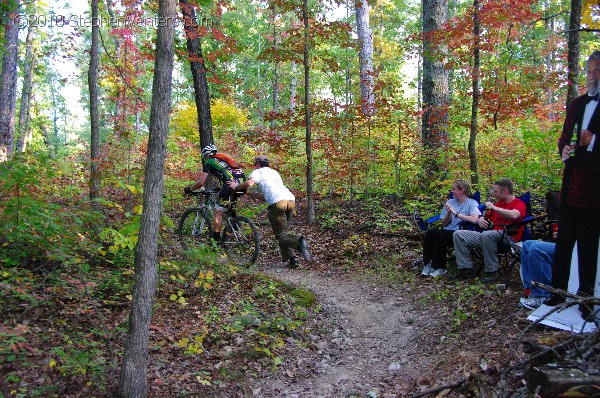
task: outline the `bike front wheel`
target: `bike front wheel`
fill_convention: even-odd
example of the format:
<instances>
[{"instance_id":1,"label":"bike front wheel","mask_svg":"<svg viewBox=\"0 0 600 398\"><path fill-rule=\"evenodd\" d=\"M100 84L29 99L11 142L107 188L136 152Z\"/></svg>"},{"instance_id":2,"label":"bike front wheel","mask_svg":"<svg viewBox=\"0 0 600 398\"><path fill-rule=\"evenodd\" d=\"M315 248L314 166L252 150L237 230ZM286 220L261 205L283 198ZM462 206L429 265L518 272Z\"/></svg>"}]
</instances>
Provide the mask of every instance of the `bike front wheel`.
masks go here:
<instances>
[{"instance_id":1,"label":"bike front wheel","mask_svg":"<svg viewBox=\"0 0 600 398\"><path fill-rule=\"evenodd\" d=\"M260 246L258 229L252 220L246 217L238 216L228 221L221 242L225 248L229 259L234 262L240 265L247 266L254 264L259 255L259 248Z\"/></svg>"},{"instance_id":2,"label":"bike front wheel","mask_svg":"<svg viewBox=\"0 0 600 398\"><path fill-rule=\"evenodd\" d=\"M211 243L212 231L212 221L209 212L204 208L192 208L186 210L181 217L178 229L178 234L179 240L184 250L188 250L198 246L199 245L208 245Z\"/></svg>"}]
</instances>

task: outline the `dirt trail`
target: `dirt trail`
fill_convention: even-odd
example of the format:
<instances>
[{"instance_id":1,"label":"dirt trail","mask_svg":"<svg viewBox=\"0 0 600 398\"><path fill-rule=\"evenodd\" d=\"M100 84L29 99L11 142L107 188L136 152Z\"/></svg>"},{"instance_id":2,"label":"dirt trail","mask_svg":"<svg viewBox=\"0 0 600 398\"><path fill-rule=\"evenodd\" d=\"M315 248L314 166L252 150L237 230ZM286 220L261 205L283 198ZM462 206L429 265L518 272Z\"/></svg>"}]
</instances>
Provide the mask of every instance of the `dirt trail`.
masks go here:
<instances>
[{"instance_id":1,"label":"dirt trail","mask_svg":"<svg viewBox=\"0 0 600 398\"><path fill-rule=\"evenodd\" d=\"M419 330L423 323L414 310L414 299L394 289L374 285L358 280L354 276L334 274L329 275L300 269L291 270L267 266L262 271L275 278L309 290L315 293L323 310L323 330L311 336L316 350L304 349L294 363L287 361L268 379L248 380L254 397L286 397L290 398L319 397L399 397L407 384L413 384L424 361L411 358L411 353L418 353Z\"/></svg>"}]
</instances>

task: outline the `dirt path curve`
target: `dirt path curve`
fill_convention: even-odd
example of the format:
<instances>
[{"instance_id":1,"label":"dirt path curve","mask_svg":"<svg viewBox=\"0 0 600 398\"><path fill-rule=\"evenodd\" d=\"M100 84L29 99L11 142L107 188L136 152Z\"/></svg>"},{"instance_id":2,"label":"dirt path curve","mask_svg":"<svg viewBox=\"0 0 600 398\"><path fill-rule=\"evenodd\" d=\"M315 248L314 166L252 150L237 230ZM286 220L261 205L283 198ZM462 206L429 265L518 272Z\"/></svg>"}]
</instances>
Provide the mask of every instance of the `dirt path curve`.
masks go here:
<instances>
[{"instance_id":1,"label":"dirt path curve","mask_svg":"<svg viewBox=\"0 0 600 398\"><path fill-rule=\"evenodd\" d=\"M400 397L407 384L413 385L423 362L410 357L418 352L418 333L423 321L415 315L413 299L399 291L383 286L375 286L348 275L325 274L299 269L291 270L266 266L262 271L274 278L314 292L323 310L323 328L311 337L315 349L302 349L294 364L287 361L267 379L248 380L254 397L260 398L275 397L302 398L307 397L370 397L385 398Z\"/></svg>"}]
</instances>

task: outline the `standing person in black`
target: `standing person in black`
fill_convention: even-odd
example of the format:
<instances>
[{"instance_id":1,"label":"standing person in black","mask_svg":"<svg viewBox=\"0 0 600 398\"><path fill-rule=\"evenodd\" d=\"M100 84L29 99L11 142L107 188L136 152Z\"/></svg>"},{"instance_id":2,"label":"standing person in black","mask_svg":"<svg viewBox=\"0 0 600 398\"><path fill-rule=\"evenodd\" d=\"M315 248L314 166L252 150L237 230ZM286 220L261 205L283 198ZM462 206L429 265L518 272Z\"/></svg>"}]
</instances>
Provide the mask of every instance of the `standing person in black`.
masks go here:
<instances>
[{"instance_id":1,"label":"standing person in black","mask_svg":"<svg viewBox=\"0 0 600 398\"><path fill-rule=\"evenodd\" d=\"M574 99L568 106L561 136L558 143L558 148L565 165L561 190L561 202L556 251L552 274L552 283L555 288L567 290L570 273L571 256L576 241L578 248L577 252L579 268L579 284L578 295L593 297L597 270L598 248L600 234L600 109L597 105L600 88L600 51L595 51L587 60L586 77L587 93ZM566 299L559 295L554 295L546 304L555 306ZM592 311L589 306L580 305L579 309L584 319L588 318Z\"/></svg>"}]
</instances>

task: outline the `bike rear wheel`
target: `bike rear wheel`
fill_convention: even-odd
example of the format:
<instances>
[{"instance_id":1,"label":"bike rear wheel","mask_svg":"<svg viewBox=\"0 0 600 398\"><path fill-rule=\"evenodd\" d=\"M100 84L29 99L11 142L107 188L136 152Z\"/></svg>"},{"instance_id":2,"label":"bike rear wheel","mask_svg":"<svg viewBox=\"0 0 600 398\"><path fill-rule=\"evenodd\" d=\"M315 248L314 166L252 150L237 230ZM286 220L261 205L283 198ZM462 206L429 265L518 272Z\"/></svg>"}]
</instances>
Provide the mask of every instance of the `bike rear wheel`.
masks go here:
<instances>
[{"instance_id":1,"label":"bike rear wheel","mask_svg":"<svg viewBox=\"0 0 600 398\"><path fill-rule=\"evenodd\" d=\"M246 217L238 216L228 221L222 238L221 243L225 248L229 259L239 265L248 266L252 265L257 259L259 255L259 248L260 246L258 229L252 220Z\"/></svg>"},{"instance_id":2,"label":"bike rear wheel","mask_svg":"<svg viewBox=\"0 0 600 398\"><path fill-rule=\"evenodd\" d=\"M184 250L188 250L200 245L208 245L211 243L212 233L212 222L210 212L205 209L207 208L190 208L185 211L182 216L178 228L178 234L179 240Z\"/></svg>"}]
</instances>

